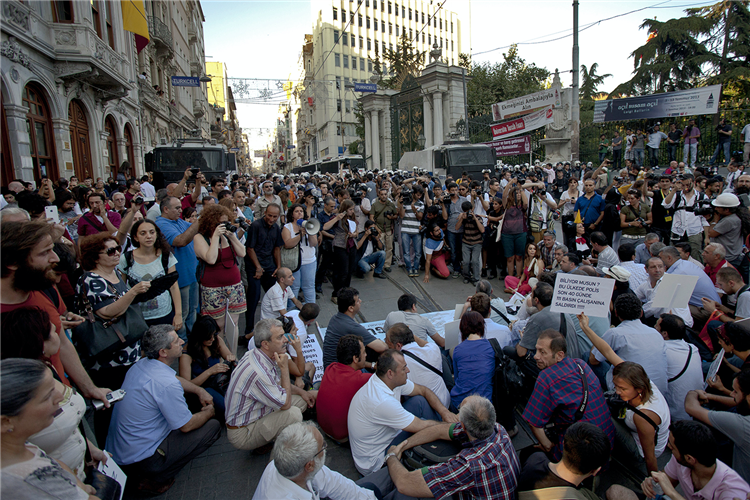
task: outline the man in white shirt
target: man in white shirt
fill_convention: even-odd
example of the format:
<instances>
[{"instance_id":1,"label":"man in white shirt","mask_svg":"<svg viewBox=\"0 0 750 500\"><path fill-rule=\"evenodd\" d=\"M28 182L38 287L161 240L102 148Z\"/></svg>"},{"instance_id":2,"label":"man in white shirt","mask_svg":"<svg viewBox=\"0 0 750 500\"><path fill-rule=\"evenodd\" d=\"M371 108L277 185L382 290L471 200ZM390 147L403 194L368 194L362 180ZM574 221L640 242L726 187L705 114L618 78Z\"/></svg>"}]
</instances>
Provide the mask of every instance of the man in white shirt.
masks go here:
<instances>
[{"instance_id":1,"label":"man in white shirt","mask_svg":"<svg viewBox=\"0 0 750 500\"><path fill-rule=\"evenodd\" d=\"M388 314L383 325L383 331L388 332L391 327L397 323L403 323L407 325L415 336L415 340L419 345L423 345L431 339L440 347L444 347L444 338L439 334L431 321L421 316L417 312L417 300L415 296L411 294L403 294L398 300L398 311L394 311Z\"/></svg>"},{"instance_id":2,"label":"man in white shirt","mask_svg":"<svg viewBox=\"0 0 750 500\"><path fill-rule=\"evenodd\" d=\"M497 340L501 348L512 344L512 335L510 329L493 321L490 317L490 300L489 295L479 292L469 298L463 309L461 316L467 311L469 307L474 311L482 315L485 321L485 338L489 340L493 338Z\"/></svg>"},{"instance_id":3,"label":"man in white shirt","mask_svg":"<svg viewBox=\"0 0 750 500\"><path fill-rule=\"evenodd\" d=\"M374 500L376 497L373 491L360 487L353 481L325 466L326 456L326 447L324 438L315 423L307 421L292 424L284 429L277 437L271 456L272 460L266 467L253 496L253 500L263 500L271 498L317 499L326 498L333 500Z\"/></svg>"},{"instance_id":4,"label":"man in white shirt","mask_svg":"<svg viewBox=\"0 0 750 500\"><path fill-rule=\"evenodd\" d=\"M294 281L294 276L290 269L283 267L276 273L277 283L266 292L261 305L261 319L268 319L277 318L287 313L287 301L291 300L298 309L302 309L302 303L294 296L291 286Z\"/></svg>"},{"instance_id":5,"label":"man in white shirt","mask_svg":"<svg viewBox=\"0 0 750 500\"><path fill-rule=\"evenodd\" d=\"M671 312L666 308L653 308L653 302L661 279L665 273L665 266L663 261L658 257L652 257L647 261L646 270L648 276L648 280L644 282L634 291L636 295L643 304L643 317L646 324L654 324L653 322L663 314ZM689 328L695 323L688 307L673 309L670 311L681 318Z\"/></svg>"},{"instance_id":6,"label":"man in white shirt","mask_svg":"<svg viewBox=\"0 0 750 500\"><path fill-rule=\"evenodd\" d=\"M161 216L161 210L160 205L169 195L167 189L161 188L157 193L156 200L154 204L150 207L146 214L146 218L155 222L157 218Z\"/></svg>"},{"instance_id":7,"label":"man in white shirt","mask_svg":"<svg viewBox=\"0 0 750 500\"><path fill-rule=\"evenodd\" d=\"M706 195L695 190L692 175L677 176L669 192L662 203L663 207L668 209L675 208L672 224L672 240L676 239L675 235L681 240L686 240L691 244L692 256L700 262L703 245L708 243L709 239L707 229L709 224L703 216L697 216L692 212L683 209L687 207L696 207L701 200L707 200Z\"/></svg>"},{"instance_id":8,"label":"man in white shirt","mask_svg":"<svg viewBox=\"0 0 750 500\"><path fill-rule=\"evenodd\" d=\"M620 260L620 266L630 272L629 285L631 290L635 290L643 283L648 280L648 275L645 269L645 265L635 262L636 257L635 246L629 242L621 245L618 249L618 256Z\"/></svg>"},{"instance_id":9,"label":"man in white shirt","mask_svg":"<svg viewBox=\"0 0 750 500\"><path fill-rule=\"evenodd\" d=\"M434 343L426 343L423 347L416 343L413 333L405 323L396 323L387 330L386 337L386 343L388 347L402 353L409 369L408 380L430 389L438 398L445 407L449 407L451 399L442 374L443 366L442 356L439 348ZM425 363L433 368L428 368Z\"/></svg>"},{"instance_id":10,"label":"man in white shirt","mask_svg":"<svg viewBox=\"0 0 750 500\"><path fill-rule=\"evenodd\" d=\"M600 276L603 272L603 268L611 268L612 266L619 265L620 261L616 253L609 244L606 236L600 231L592 232L590 239L592 248L599 253L596 262L596 270ZM583 263L587 263L585 259Z\"/></svg>"},{"instance_id":11,"label":"man in white shirt","mask_svg":"<svg viewBox=\"0 0 750 500\"><path fill-rule=\"evenodd\" d=\"M156 190L154 186L150 183L148 175L144 175L141 179L141 183L140 184L141 188L141 192L145 198L155 198L156 194Z\"/></svg>"},{"instance_id":12,"label":"man in white shirt","mask_svg":"<svg viewBox=\"0 0 750 500\"><path fill-rule=\"evenodd\" d=\"M411 434L438 424L441 417L444 422L458 422L458 417L446 408L432 391L407 379L409 369L402 354L394 350L387 350L378 358L376 374L356 393L350 405L347 422L352 455L358 471L364 476L381 468L384 462L386 449L403 441ZM403 407L400 402L402 396L410 396Z\"/></svg>"},{"instance_id":13,"label":"man in white shirt","mask_svg":"<svg viewBox=\"0 0 750 500\"><path fill-rule=\"evenodd\" d=\"M730 162L727 166L729 172L726 178L723 193L735 193L735 189L737 182L739 178L742 174L742 165L734 162Z\"/></svg>"}]
</instances>

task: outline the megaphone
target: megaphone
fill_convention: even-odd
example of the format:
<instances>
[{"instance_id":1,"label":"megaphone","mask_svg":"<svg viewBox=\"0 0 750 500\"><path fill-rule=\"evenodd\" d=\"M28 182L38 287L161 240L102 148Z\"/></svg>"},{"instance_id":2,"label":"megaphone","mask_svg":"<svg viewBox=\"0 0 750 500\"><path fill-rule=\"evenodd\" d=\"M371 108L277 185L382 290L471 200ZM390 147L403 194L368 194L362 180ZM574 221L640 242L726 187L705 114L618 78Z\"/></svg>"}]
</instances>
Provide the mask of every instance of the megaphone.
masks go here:
<instances>
[{"instance_id":1,"label":"megaphone","mask_svg":"<svg viewBox=\"0 0 750 500\"><path fill-rule=\"evenodd\" d=\"M304 227L308 235L315 235L321 230L321 225L320 221L316 218L312 218L306 222L305 221Z\"/></svg>"}]
</instances>

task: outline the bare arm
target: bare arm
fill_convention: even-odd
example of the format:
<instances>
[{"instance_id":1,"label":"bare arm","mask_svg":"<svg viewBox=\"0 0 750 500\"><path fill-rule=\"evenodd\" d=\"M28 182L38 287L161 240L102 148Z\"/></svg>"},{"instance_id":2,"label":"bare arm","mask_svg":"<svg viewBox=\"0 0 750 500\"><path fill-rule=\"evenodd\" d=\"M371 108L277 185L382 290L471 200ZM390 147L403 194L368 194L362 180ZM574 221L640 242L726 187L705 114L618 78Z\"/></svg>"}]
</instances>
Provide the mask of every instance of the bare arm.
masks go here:
<instances>
[{"instance_id":1,"label":"bare arm","mask_svg":"<svg viewBox=\"0 0 750 500\"><path fill-rule=\"evenodd\" d=\"M623 362L623 361L614 351L611 346L594 332L589 326L589 321L587 316L582 312L578 317L582 330L592 342L593 346L606 358L609 363L615 366Z\"/></svg>"},{"instance_id":2,"label":"bare arm","mask_svg":"<svg viewBox=\"0 0 750 500\"><path fill-rule=\"evenodd\" d=\"M457 415L453 414L445 407L431 390L419 384L414 384L414 389L410 395L411 396L415 396L419 395L423 396L434 410L442 417L444 422L458 422Z\"/></svg>"},{"instance_id":3,"label":"bare arm","mask_svg":"<svg viewBox=\"0 0 750 500\"><path fill-rule=\"evenodd\" d=\"M377 339L370 343L365 346L379 353L381 353L388 349L387 345L381 340Z\"/></svg>"},{"instance_id":4,"label":"bare arm","mask_svg":"<svg viewBox=\"0 0 750 500\"><path fill-rule=\"evenodd\" d=\"M191 242L192 242L196 234L198 234L199 224L197 220L183 233L173 239L172 246L175 247L183 247L187 246Z\"/></svg>"},{"instance_id":5,"label":"bare arm","mask_svg":"<svg viewBox=\"0 0 750 500\"><path fill-rule=\"evenodd\" d=\"M648 472L658 471L657 459L655 453L655 445L656 431L652 425L636 413L633 417L633 421L636 427L643 452L646 465ZM661 421L660 417L655 413L650 410L641 410L645 413L658 425Z\"/></svg>"}]
</instances>

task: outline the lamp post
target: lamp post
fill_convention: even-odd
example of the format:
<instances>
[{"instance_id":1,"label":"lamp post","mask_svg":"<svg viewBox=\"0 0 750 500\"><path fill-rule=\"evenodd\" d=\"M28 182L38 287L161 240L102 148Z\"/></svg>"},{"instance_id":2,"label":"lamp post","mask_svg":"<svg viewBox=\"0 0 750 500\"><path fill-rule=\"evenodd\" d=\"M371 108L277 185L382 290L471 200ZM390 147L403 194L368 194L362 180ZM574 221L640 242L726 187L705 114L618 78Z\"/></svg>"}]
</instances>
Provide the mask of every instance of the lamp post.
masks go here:
<instances>
[{"instance_id":1,"label":"lamp post","mask_svg":"<svg viewBox=\"0 0 750 500\"><path fill-rule=\"evenodd\" d=\"M426 142L426 138L423 132L420 132L420 133L417 140L420 150L423 150Z\"/></svg>"}]
</instances>

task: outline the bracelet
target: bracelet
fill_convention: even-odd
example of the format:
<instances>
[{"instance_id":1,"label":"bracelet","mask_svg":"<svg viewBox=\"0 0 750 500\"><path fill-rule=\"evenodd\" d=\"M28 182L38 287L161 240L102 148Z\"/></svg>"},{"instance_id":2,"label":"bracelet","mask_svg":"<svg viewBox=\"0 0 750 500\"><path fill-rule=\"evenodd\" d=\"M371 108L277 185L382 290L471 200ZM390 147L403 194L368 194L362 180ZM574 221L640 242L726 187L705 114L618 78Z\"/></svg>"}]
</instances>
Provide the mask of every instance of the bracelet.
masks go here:
<instances>
[{"instance_id":1,"label":"bracelet","mask_svg":"<svg viewBox=\"0 0 750 500\"><path fill-rule=\"evenodd\" d=\"M395 457L397 456L396 453L391 452L386 455L384 460L384 464L387 464L387 462L391 457Z\"/></svg>"}]
</instances>

